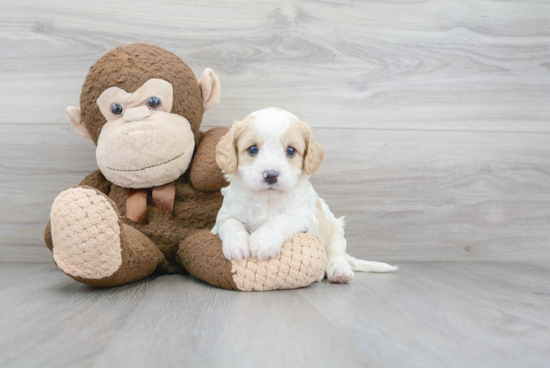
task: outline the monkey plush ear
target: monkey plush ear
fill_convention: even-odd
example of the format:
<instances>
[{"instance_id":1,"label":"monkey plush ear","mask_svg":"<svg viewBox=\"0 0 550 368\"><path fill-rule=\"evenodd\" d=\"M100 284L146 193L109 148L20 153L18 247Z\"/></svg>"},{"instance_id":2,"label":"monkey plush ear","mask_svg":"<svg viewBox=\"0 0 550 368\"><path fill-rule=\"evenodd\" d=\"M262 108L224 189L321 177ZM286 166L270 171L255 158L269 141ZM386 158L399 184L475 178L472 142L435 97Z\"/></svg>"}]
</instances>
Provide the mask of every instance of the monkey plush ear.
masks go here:
<instances>
[{"instance_id":1,"label":"monkey plush ear","mask_svg":"<svg viewBox=\"0 0 550 368\"><path fill-rule=\"evenodd\" d=\"M81 119L81 111L80 107L70 106L66 109L68 115L70 124L75 128L78 134L86 138L91 139L92 139L87 129L83 123Z\"/></svg>"},{"instance_id":2,"label":"monkey plush ear","mask_svg":"<svg viewBox=\"0 0 550 368\"><path fill-rule=\"evenodd\" d=\"M203 71L203 72L198 82L202 94L204 111L206 111L213 107L219 102L220 96L220 92L221 88L219 78L212 69L208 68Z\"/></svg>"}]
</instances>

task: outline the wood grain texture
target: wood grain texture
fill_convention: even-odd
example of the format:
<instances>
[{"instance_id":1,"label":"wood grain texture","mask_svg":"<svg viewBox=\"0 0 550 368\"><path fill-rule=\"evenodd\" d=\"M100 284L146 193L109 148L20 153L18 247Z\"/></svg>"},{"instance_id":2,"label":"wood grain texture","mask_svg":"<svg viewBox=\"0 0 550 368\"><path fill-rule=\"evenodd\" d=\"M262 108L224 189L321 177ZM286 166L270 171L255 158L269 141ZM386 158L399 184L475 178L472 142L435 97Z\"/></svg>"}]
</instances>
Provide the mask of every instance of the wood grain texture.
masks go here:
<instances>
[{"instance_id":1,"label":"wood grain texture","mask_svg":"<svg viewBox=\"0 0 550 368\"><path fill-rule=\"evenodd\" d=\"M0 264L0 366L49 367L135 367L168 366L231 367L366 367L546 367L549 359L550 329L550 263L522 263L452 262L448 263L407 263L395 274L359 274L349 285L335 285L324 281L299 290L258 293L245 293L216 289L187 276L178 275L151 277L143 281L111 289L93 289L77 283L50 264ZM16 274L23 276L8 283L2 281Z\"/></svg>"},{"instance_id":2,"label":"wood grain texture","mask_svg":"<svg viewBox=\"0 0 550 368\"><path fill-rule=\"evenodd\" d=\"M315 133L325 150L325 159L319 172L312 177L312 183L337 216L346 216L346 232L349 253L364 258L390 261L427 260L550 260L548 228L550 224L550 147L547 135L538 133L478 132L418 131L395 131L316 128ZM7 179L0 183L0 230L2 259L16 261L43 261L51 259L51 254L42 243L43 232L54 198L62 189L76 184L87 174L96 169L94 148L91 142L79 137L68 126L20 124L3 126L0 136L0 156L16 156L18 161L1 166L0 171Z\"/></svg>"},{"instance_id":3,"label":"wood grain texture","mask_svg":"<svg viewBox=\"0 0 550 368\"><path fill-rule=\"evenodd\" d=\"M225 126L255 110L269 106L283 107L311 124L328 154L320 172L312 178L315 186L337 215L346 215L350 252L359 256L390 261L415 260L510 260L550 259L550 201L548 160L550 143L550 2L533 1L292 1L199 2L181 1L145 2L54 0L46 2L24 0L2 4L0 19L0 196L0 259L6 261L48 261L51 255L42 246L42 233L52 201L61 190L76 183L95 168L93 146L76 136L68 125L64 107L77 104L81 86L89 67L104 53L117 45L139 42L154 43L176 53L190 65L198 76L205 67L215 68L223 85L220 105L205 114L204 127Z\"/></svg>"},{"instance_id":4,"label":"wood grain texture","mask_svg":"<svg viewBox=\"0 0 550 368\"><path fill-rule=\"evenodd\" d=\"M332 323L324 318L300 295L291 290L275 293L238 292L218 289L186 277L176 276L161 276L145 299L140 302L130 319L95 362L99 367L174 365L194 367L302 367L315 365L356 367L374 364L375 360L362 353L354 339L338 331ZM124 352L135 352L130 355Z\"/></svg>"},{"instance_id":5,"label":"wood grain texture","mask_svg":"<svg viewBox=\"0 0 550 368\"><path fill-rule=\"evenodd\" d=\"M502 263L498 266L506 265L506 271L496 271L489 263L424 263L404 264L396 275L359 274L359 280L343 287L328 283L320 287L303 289L301 293L329 320L338 321L340 331L352 336L366 351L379 357L389 365L412 367L469 367L473 366L494 367L545 367L550 356L547 348L550 335L549 290L548 271L544 272L545 279L523 276L515 273L515 263Z\"/></svg>"},{"instance_id":6,"label":"wood grain texture","mask_svg":"<svg viewBox=\"0 0 550 368\"><path fill-rule=\"evenodd\" d=\"M19 264L31 277L24 278L3 289L0 301L0 344L2 352L0 359L0 366L7 367L21 366L28 367L77 367L90 366L97 354L106 348L115 331L121 327L147 292L147 285L154 282L154 277L140 283L110 289L92 289L76 282L61 272L51 263L46 270L42 269L42 265ZM6 271L0 263L0 274L10 273L10 269Z\"/></svg>"},{"instance_id":7,"label":"wood grain texture","mask_svg":"<svg viewBox=\"0 0 550 368\"><path fill-rule=\"evenodd\" d=\"M102 0L93 2L60 0L44 2L35 0L11 2L3 5L0 21L3 25L0 40L3 46L3 58L0 64L0 101L3 113L0 122L15 123L66 123L64 108L70 104L77 104L80 87L90 66L104 53L117 45L135 42L153 43L173 51L191 65L198 75L206 67L212 67L220 74L223 88L222 103L205 118L208 125L225 125L257 109L274 105L287 109L317 126L381 128L550 131L547 121L550 78L550 4L546 2L462 1L281 1L213 2L167 1L154 6L143 0L132 2L131 8L124 2ZM30 101L38 106L28 109Z\"/></svg>"}]
</instances>

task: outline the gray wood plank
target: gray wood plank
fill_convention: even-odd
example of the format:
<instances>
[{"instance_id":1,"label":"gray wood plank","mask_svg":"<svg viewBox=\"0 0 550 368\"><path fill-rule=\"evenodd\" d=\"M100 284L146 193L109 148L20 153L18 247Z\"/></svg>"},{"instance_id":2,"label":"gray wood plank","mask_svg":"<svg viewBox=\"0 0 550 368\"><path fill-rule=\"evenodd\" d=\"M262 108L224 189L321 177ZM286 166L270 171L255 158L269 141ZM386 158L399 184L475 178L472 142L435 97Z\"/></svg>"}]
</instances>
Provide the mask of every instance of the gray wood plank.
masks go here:
<instances>
[{"instance_id":1,"label":"gray wood plank","mask_svg":"<svg viewBox=\"0 0 550 368\"><path fill-rule=\"evenodd\" d=\"M3 287L0 302L0 366L5 367L90 367L100 352L106 348L117 330L124 324L147 292L148 285L155 282L154 278L133 284L111 289L93 289L76 282L64 274L51 263L47 269L38 264L19 264L31 277L14 283L9 287ZM0 276L12 271L0 267Z\"/></svg>"},{"instance_id":2,"label":"gray wood plank","mask_svg":"<svg viewBox=\"0 0 550 368\"><path fill-rule=\"evenodd\" d=\"M492 268L506 272L513 269L514 274L522 274L531 277L535 277L540 278L544 280L550 280L550 263L544 262L539 262L535 261L533 262L484 262L483 265L485 267Z\"/></svg>"},{"instance_id":3,"label":"gray wood plank","mask_svg":"<svg viewBox=\"0 0 550 368\"><path fill-rule=\"evenodd\" d=\"M325 150L325 159L319 172L312 177L313 185L337 216L346 216L346 233L350 253L361 257L388 261L465 260L550 260L550 238L547 233L550 222L550 134L522 133L423 131L384 131L364 129L346 130L315 128L315 134ZM17 157L16 161L5 161L0 164L0 236L3 240L0 246L0 259L18 261L51 260L51 255L43 248L43 232L55 196L64 188L77 184L86 175L96 169L94 147L92 143L76 135L69 126L45 125L0 125L0 157Z\"/></svg>"},{"instance_id":4,"label":"gray wood plank","mask_svg":"<svg viewBox=\"0 0 550 368\"><path fill-rule=\"evenodd\" d=\"M2 234L7 234L12 237L10 240L16 242L20 242L9 245L0 245L0 258L1 262L25 263L50 263L52 260L52 254L43 242L43 237L35 224L24 228L16 226L4 226L4 228L9 227L9 231L2 231Z\"/></svg>"},{"instance_id":5,"label":"gray wood plank","mask_svg":"<svg viewBox=\"0 0 550 368\"><path fill-rule=\"evenodd\" d=\"M532 284L519 281L512 265L508 277L487 273L480 264L459 263L407 263L395 274L359 274L351 284L344 286L325 283L300 291L321 313L344 333L351 335L369 353L390 364L411 367L443 366L448 367L546 367L550 356L548 348L550 342L549 313L544 324L532 321L535 310L547 310L550 299L548 292L526 297L530 289L548 290L548 282L541 284L541 279L531 279ZM514 297L517 305L512 306Z\"/></svg>"},{"instance_id":6,"label":"gray wood plank","mask_svg":"<svg viewBox=\"0 0 550 368\"><path fill-rule=\"evenodd\" d=\"M135 310L123 329L119 331L106 350L98 358L94 364L101 367L112 367L129 366L136 367L167 366L202 367L355 367L377 365L386 366L385 362L378 362L360 350L353 339L341 333L307 302L299 293L292 291L257 293L246 293L216 289L189 277L173 276L163 276L157 279L158 284L150 291Z\"/></svg>"},{"instance_id":7,"label":"gray wood plank","mask_svg":"<svg viewBox=\"0 0 550 368\"><path fill-rule=\"evenodd\" d=\"M0 123L65 123L65 106L78 103L80 87L89 68L103 53L118 45L136 42L154 43L171 50L188 62L198 75L205 67L213 67L220 75L224 91L220 106L207 114L205 119L208 125L225 125L257 109L275 105L292 111L305 120L322 127L362 127L388 129L414 129L548 131L550 64L550 3L537 1L508 2L498 1L418 1L410 3L399 1L284 1L268 0L233 3L220 0L205 3L189 1L164 3L152 8L146 0L133 1L132 9L117 1L58 0L45 2L27 0L5 3L2 8L0 42L3 52L0 68Z\"/></svg>"},{"instance_id":8,"label":"gray wood plank","mask_svg":"<svg viewBox=\"0 0 550 368\"><path fill-rule=\"evenodd\" d=\"M14 262L0 262L0 291L19 283L23 284L29 281L27 279L36 278L38 274L43 274L47 271L52 269L52 264L42 263L34 264L30 265L26 263Z\"/></svg>"},{"instance_id":9,"label":"gray wood plank","mask_svg":"<svg viewBox=\"0 0 550 368\"><path fill-rule=\"evenodd\" d=\"M441 286L461 297L476 300L481 300L511 314L544 326L550 329L550 271L539 271L537 276L525 275L522 268L531 265L530 263L521 263L517 266L511 262L503 262L496 265L492 262L465 263L446 265L439 264L423 263L414 268L413 273L429 279L438 279ZM465 289L464 285L469 285Z\"/></svg>"},{"instance_id":10,"label":"gray wood plank","mask_svg":"<svg viewBox=\"0 0 550 368\"><path fill-rule=\"evenodd\" d=\"M526 276L523 272L531 266L541 272L549 264L517 263L405 263L395 274L359 274L349 285L334 285L325 281L300 290L257 293L244 293L215 289L188 276L174 275L151 277L141 282L110 289L94 289L78 284L50 264L0 264L0 366L51 367L199 366L204 367L293 366L310 367L359 366L440 367L545 367L550 357L550 326L540 312L550 305L549 281L539 277Z\"/></svg>"}]
</instances>

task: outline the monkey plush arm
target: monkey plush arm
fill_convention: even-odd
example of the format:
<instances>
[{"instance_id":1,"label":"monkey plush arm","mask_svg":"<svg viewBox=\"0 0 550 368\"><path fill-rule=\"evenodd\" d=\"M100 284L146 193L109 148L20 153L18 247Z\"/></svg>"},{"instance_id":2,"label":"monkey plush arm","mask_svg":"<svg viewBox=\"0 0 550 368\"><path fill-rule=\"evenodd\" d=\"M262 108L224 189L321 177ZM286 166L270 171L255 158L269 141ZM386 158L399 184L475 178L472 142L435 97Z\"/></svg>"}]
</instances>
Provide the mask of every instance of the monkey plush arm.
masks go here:
<instances>
[{"instance_id":1,"label":"monkey plush arm","mask_svg":"<svg viewBox=\"0 0 550 368\"><path fill-rule=\"evenodd\" d=\"M109 194L111 184L103 175L100 170L96 170L96 171L88 175L79 185L92 187L102 192L107 195ZM48 248L53 251L53 245L51 233L51 221L49 221L46 227L44 234L45 242Z\"/></svg>"},{"instance_id":2,"label":"monkey plush arm","mask_svg":"<svg viewBox=\"0 0 550 368\"><path fill-rule=\"evenodd\" d=\"M108 195L110 191L111 183L103 175L100 170L97 170L86 176L82 182L78 185L84 186L88 186L96 189L100 191L106 195Z\"/></svg>"},{"instance_id":3,"label":"monkey plush arm","mask_svg":"<svg viewBox=\"0 0 550 368\"><path fill-rule=\"evenodd\" d=\"M200 140L194 157L190 167L190 176L191 184L197 189L201 191L216 191L227 185L227 183L219 167L216 162L216 147L221 138L228 132L228 128L218 127L201 134Z\"/></svg>"}]
</instances>

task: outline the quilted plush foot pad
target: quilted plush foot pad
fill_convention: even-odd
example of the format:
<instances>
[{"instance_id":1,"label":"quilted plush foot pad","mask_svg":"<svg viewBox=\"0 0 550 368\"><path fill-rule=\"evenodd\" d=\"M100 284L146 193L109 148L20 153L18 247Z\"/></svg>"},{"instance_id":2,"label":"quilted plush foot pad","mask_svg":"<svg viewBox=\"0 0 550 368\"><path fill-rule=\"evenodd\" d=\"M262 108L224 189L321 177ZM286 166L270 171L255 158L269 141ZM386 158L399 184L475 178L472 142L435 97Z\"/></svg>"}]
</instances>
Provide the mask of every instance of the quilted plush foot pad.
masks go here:
<instances>
[{"instance_id":1,"label":"quilted plush foot pad","mask_svg":"<svg viewBox=\"0 0 550 368\"><path fill-rule=\"evenodd\" d=\"M308 234L302 233L296 235L284 244L280 254L275 258L262 261L255 259L248 259L240 261L232 261L232 276L237 288L243 291L262 291L282 289L292 289L306 286L318 280L325 273L326 259L325 250L316 238Z\"/></svg>"},{"instance_id":2,"label":"quilted plush foot pad","mask_svg":"<svg viewBox=\"0 0 550 368\"><path fill-rule=\"evenodd\" d=\"M103 195L92 189L83 187L74 187L66 190L57 196L51 209L51 222L53 246L53 257L59 268L69 275L89 279L101 279L112 275L119 269L122 263L121 235L119 221L117 212L108 199Z\"/></svg>"}]
</instances>

